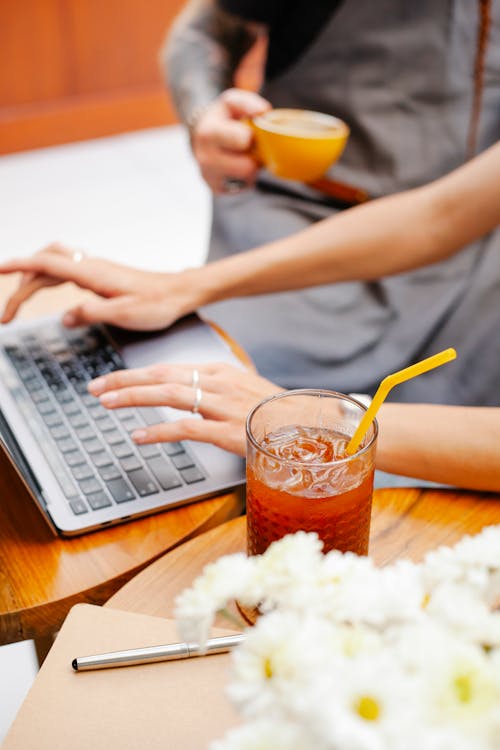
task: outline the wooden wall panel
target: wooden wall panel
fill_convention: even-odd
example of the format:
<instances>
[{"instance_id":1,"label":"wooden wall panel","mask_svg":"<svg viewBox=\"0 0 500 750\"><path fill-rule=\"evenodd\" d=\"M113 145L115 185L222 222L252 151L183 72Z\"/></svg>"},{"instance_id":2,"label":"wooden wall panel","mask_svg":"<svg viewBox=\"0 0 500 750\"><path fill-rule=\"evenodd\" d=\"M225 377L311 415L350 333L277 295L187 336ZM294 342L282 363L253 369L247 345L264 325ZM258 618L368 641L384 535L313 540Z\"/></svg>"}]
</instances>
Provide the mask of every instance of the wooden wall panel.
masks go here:
<instances>
[{"instance_id":1,"label":"wooden wall panel","mask_svg":"<svg viewBox=\"0 0 500 750\"><path fill-rule=\"evenodd\" d=\"M172 20L183 5L183 0L0 0L0 153L4 153L176 122L176 117L163 83L157 60L159 47Z\"/></svg>"},{"instance_id":2,"label":"wooden wall panel","mask_svg":"<svg viewBox=\"0 0 500 750\"><path fill-rule=\"evenodd\" d=\"M176 122L176 114L164 85L158 62L158 52L169 27L184 4L184 0L0 0L0 154ZM250 89L258 86L265 43L263 39L249 55L238 79L238 84Z\"/></svg>"},{"instance_id":3,"label":"wooden wall panel","mask_svg":"<svg viewBox=\"0 0 500 750\"><path fill-rule=\"evenodd\" d=\"M160 86L162 81L158 63L158 52L167 29L182 5L179 0L173 3L165 0L104 0L87 0L83 2L70 2L65 4L68 30L73 41L73 51L75 59L75 89L81 93L112 90L118 83L126 87L143 86L155 82Z\"/></svg>"},{"instance_id":4,"label":"wooden wall panel","mask_svg":"<svg viewBox=\"0 0 500 750\"><path fill-rule=\"evenodd\" d=\"M64 30L57 0L0 0L0 107L13 106L36 101L61 97L68 93L69 85L66 62Z\"/></svg>"}]
</instances>

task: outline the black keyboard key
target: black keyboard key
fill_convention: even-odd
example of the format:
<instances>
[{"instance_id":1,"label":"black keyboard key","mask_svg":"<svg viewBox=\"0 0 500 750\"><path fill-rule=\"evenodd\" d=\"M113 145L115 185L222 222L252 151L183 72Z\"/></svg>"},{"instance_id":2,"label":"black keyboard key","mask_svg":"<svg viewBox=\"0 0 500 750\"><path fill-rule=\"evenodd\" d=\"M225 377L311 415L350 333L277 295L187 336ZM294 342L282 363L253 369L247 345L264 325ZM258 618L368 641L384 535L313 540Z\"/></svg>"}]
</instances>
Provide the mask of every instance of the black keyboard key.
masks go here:
<instances>
[{"instance_id":1,"label":"black keyboard key","mask_svg":"<svg viewBox=\"0 0 500 750\"><path fill-rule=\"evenodd\" d=\"M120 459L133 455L133 450L129 444L125 442L122 442L112 446L112 450L115 456Z\"/></svg>"},{"instance_id":2,"label":"black keyboard key","mask_svg":"<svg viewBox=\"0 0 500 750\"><path fill-rule=\"evenodd\" d=\"M194 466L185 469L180 472L182 477L187 484L195 483L201 481L205 479L205 477L198 467Z\"/></svg>"},{"instance_id":3,"label":"black keyboard key","mask_svg":"<svg viewBox=\"0 0 500 750\"><path fill-rule=\"evenodd\" d=\"M24 384L26 388L30 394L36 391L42 390L45 387L42 381L35 379L31 379L27 381Z\"/></svg>"},{"instance_id":4,"label":"black keyboard key","mask_svg":"<svg viewBox=\"0 0 500 750\"><path fill-rule=\"evenodd\" d=\"M60 387L62 388L53 389L53 394L58 402L62 404L74 401L74 394L66 387Z\"/></svg>"},{"instance_id":5,"label":"black keyboard key","mask_svg":"<svg viewBox=\"0 0 500 750\"><path fill-rule=\"evenodd\" d=\"M71 382L75 382L80 379L84 377L78 360L72 358L67 359L63 359L60 363L61 370L63 371L66 376Z\"/></svg>"},{"instance_id":6,"label":"black keyboard key","mask_svg":"<svg viewBox=\"0 0 500 750\"><path fill-rule=\"evenodd\" d=\"M129 472L143 467L143 465L135 455L131 455L122 459L120 462L121 466L125 472Z\"/></svg>"},{"instance_id":7,"label":"black keyboard key","mask_svg":"<svg viewBox=\"0 0 500 750\"><path fill-rule=\"evenodd\" d=\"M61 376L55 375L46 375L45 379L51 390L54 394L61 390L65 390L66 388L65 382Z\"/></svg>"},{"instance_id":8,"label":"black keyboard key","mask_svg":"<svg viewBox=\"0 0 500 750\"><path fill-rule=\"evenodd\" d=\"M91 454L90 457L94 465L98 468L111 465L113 461L112 457L105 451Z\"/></svg>"},{"instance_id":9,"label":"black keyboard key","mask_svg":"<svg viewBox=\"0 0 500 750\"><path fill-rule=\"evenodd\" d=\"M93 510L97 510L102 508L111 506L113 504L108 497L103 491L87 495L86 498L90 506Z\"/></svg>"},{"instance_id":10,"label":"black keyboard key","mask_svg":"<svg viewBox=\"0 0 500 750\"><path fill-rule=\"evenodd\" d=\"M94 477L95 471L93 467L86 463L84 463L72 467L72 472L75 479L80 482L80 481Z\"/></svg>"},{"instance_id":11,"label":"black keyboard key","mask_svg":"<svg viewBox=\"0 0 500 750\"><path fill-rule=\"evenodd\" d=\"M156 478L163 490L168 490L183 485L177 473L169 463L168 461L161 457L152 458L147 461L147 464Z\"/></svg>"},{"instance_id":12,"label":"black keyboard key","mask_svg":"<svg viewBox=\"0 0 500 750\"><path fill-rule=\"evenodd\" d=\"M15 359L19 357L19 356L23 356L22 348L15 344L6 344L3 348L5 352L11 359Z\"/></svg>"},{"instance_id":13,"label":"black keyboard key","mask_svg":"<svg viewBox=\"0 0 500 750\"><path fill-rule=\"evenodd\" d=\"M144 469L139 469L127 473L127 475L140 497L144 497L159 492L158 488L147 471Z\"/></svg>"},{"instance_id":14,"label":"black keyboard key","mask_svg":"<svg viewBox=\"0 0 500 750\"><path fill-rule=\"evenodd\" d=\"M75 390L80 396L84 395L88 393L87 386L88 381L89 383L89 378L82 380L78 380L71 378L70 380Z\"/></svg>"},{"instance_id":15,"label":"black keyboard key","mask_svg":"<svg viewBox=\"0 0 500 750\"><path fill-rule=\"evenodd\" d=\"M78 450L73 451L64 453L64 459L67 465L71 467L76 466L82 464L86 462L86 458L82 451Z\"/></svg>"},{"instance_id":16,"label":"black keyboard key","mask_svg":"<svg viewBox=\"0 0 500 750\"><path fill-rule=\"evenodd\" d=\"M118 479L107 482L107 487L111 494L114 500L118 503L129 501L135 499L135 493L129 485L123 478Z\"/></svg>"},{"instance_id":17,"label":"black keyboard key","mask_svg":"<svg viewBox=\"0 0 500 750\"><path fill-rule=\"evenodd\" d=\"M69 501L70 508L76 516L82 514L89 512L84 502L79 498Z\"/></svg>"},{"instance_id":18,"label":"black keyboard key","mask_svg":"<svg viewBox=\"0 0 500 750\"><path fill-rule=\"evenodd\" d=\"M179 442L169 442L164 444L164 449L168 456L173 456L185 452L184 446Z\"/></svg>"},{"instance_id":19,"label":"black keyboard key","mask_svg":"<svg viewBox=\"0 0 500 750\"><path fill-rule=\"evenodd\" d=\"M108 482L108 481L122 477L122 473L117 467L116 465L112 464L107 466L102 467L99 469L99 473L104 482Z\"/></svg>"},{"instance_id":20,"label":"black keyboard key","mask_svg":"<svg viewBox=\"0 0 500 750\"><path fill-rule=\"evenodd\" d=\"M105 358L112 362L114 370L124 369L126 366L124 361L120 353L116 350L112 344L106 341L103 348L105 353Z\"/></svg>"},{"instance_id":21,"label":"black keyboard key","mask_svg":"<svg viewBox=\"0 0 500 750\"><path fill-rule=\"evenodd\" d=\"M157 444L146 444L144 445L136 446L140 454L144 458L149 458L160 455L160 451Z\"/></svg>"},{"instance_id":22,"label":"black keyboard key","mask_svg":"<svg viewBox=\"0 0 500 750\"><path fill-rule=\"evenodd\" d=\"M86 495L101 491L101 485L99 481L95 478L91 478L89 479L85 479L79 482L80 490Z\"/></svg>"},{"instance_id":23,"label":"black keyboard key","mask_svg":"<svg viewBox=\"0 0 500 750\"><path fill-rule=\"evenodd\" d=\"M178 454L172 457L172 461L175 467L180 470L190 467L195 465L195 463L191 456L185 452L184 453Z\"/></svg>"},{"instance_id":24,"label":"black keyboard key","mask_svg":"<svg viewBox=\"0 0 500 750\"><path fill-rule=\"evenodd\" d=\"M90 454L104 452L104 447L100 440L95 438L83 441L83 445L86 451Z\"/></svg>"}]
</instances>

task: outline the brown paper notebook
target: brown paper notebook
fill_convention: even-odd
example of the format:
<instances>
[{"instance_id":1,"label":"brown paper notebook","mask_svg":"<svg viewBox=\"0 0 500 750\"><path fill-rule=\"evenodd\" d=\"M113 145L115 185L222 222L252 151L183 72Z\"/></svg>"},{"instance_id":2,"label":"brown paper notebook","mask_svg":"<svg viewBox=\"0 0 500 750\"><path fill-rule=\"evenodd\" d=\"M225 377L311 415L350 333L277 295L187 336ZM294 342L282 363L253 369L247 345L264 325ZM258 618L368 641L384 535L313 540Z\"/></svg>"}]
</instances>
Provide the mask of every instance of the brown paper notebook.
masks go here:
<instances>
[{"instance_id":1,"label":"brown paper notebook","mask_svg":"<svg viewBox=\"0 0 500 750\"><path fill-rule=\"evenodd\" d=\"M123 750L204 750L211 740L224 735L226 729L237 724L238 717L223 693L230 667L230 656L225 654L122 668L76 673L71 666L72 658L96 653L175 642L179 639L174 621L79 603L70 611L2 746L2 750L106 750L116 748ZM216 636L230 631L217 631Z\"/></svg>"}]
</instances>

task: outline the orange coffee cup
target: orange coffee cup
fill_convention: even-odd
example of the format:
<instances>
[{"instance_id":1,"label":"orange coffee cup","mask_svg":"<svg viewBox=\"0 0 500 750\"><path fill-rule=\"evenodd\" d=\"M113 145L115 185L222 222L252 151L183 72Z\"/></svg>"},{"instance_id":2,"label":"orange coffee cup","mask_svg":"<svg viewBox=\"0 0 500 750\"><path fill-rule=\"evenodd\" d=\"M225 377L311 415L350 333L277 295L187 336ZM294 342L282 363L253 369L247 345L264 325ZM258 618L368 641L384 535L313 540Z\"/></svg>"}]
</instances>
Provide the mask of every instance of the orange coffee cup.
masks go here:
<instances>
[{"instance_id":1,"label":"orange coffee cup","mask_svg":"<svg viewBox=\"0 0 500 750\"><path fill-rule=\"evenodd\" d=\"M344 150L349 134L349 127L340 119L327 114L307 110L276 108L254 118L250 123L255 136L254 153L263 166L278 177L297 181L312 182L323 176L332 164L336 162Z\"/></svg>"}]
</instances>

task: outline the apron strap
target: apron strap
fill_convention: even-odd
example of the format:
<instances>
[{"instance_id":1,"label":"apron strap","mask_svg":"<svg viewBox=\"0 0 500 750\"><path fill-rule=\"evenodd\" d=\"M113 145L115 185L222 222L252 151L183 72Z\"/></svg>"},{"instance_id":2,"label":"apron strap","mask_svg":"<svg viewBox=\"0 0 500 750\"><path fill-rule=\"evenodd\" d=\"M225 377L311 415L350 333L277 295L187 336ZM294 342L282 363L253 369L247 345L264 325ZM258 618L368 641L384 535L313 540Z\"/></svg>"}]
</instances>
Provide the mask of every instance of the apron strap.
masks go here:
<instances>
[{"instance_id":1,"label":"apron strap","mask_svg":"<svg viewBox=\"0 0 500 750\"><path fill-rule=\"evenodd\" d=\"M478 129L481 109L484 79L484 73L485 59L489 33L491 22L491 0L479 0L479 18L477 44L475 64L474 69L474 90L472 107L467 146L467 152L470 159L474 155L476 151Z\"/></svg>"}]
</instances>

